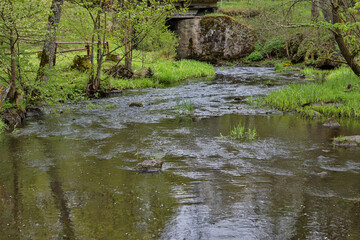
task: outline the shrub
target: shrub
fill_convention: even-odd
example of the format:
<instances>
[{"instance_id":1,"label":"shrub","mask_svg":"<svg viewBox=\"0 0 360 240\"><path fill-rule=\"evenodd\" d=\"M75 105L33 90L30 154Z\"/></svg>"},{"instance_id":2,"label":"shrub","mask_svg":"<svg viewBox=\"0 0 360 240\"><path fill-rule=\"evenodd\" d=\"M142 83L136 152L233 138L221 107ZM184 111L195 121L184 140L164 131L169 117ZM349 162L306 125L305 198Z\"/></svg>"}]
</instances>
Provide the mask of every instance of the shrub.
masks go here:
<instances>
[{"instance_id":1,"label":"shrub","mask_svg":"<svg viewBox=\"0 0 360 240\"><path fill-rule=\"evenodd\" d=\"M244 58L244 60L249 61L259 61L263 59L263 55L258 51L255 51L253 52L248 56Z\"/></svg>"},{"instance_id":2,"label":"shrub","mask_svg":"<svg viewBox=\"0 0 360 240\"><path fill-rule=\"evenodd\" d=\"M280 38L276 38L266 42L262 50L262 53L267 55L267 57L282 57L286 55L285 48L285 41Z\"/></svg>"}]
</instances>

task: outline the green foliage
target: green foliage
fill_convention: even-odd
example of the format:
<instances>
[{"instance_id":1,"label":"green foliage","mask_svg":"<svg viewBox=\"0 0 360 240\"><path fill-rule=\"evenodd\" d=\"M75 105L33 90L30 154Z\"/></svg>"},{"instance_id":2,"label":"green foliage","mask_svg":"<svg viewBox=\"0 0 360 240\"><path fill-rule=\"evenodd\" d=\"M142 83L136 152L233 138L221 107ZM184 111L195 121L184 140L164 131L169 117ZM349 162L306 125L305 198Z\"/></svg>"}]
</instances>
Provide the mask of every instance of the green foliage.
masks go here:
<instances>
[{"instance_id":1,"label":"green foliage","mask_svg":"<svg viewBox=\"0 0 360 240\"><path fill-rule=\"evenodd\" d=\"M176 102L176 106L175 108L178 114L181 115L190 115L194 113L195 108L191 100L190 99L188 100L182 100L181 102L179 101Z\"/></svg>"},{"instance_id":2,"label":"green foliage","mask_svg":"<svg viewBox=\"0 0 360 240\"><path fill-rule=\"evenodd\" d=\"M266 41L262 50L262 53L268 57L282 57L286 55L285 48L285 42L282 38L278 37L267 41Z\"/></svg>"},{"instance_id":3,"label":"green foliage","mask_svg":"<svg viewBox=\"0 0 360 240\"><path fill-rule=\"evenodd\" d=\"M256 129L247 128L239 122L238 125L233 128L227 136L223 136L221 133L220 136L222 138L226 137L233 140L244 141L251 141L256 139L257 135Z\"/></svg>"},{"instance_id":4,"label":"green foliage","mask_svg":"<svg viewBox=\"0 0 360 240\"><path fill-rule=\"evenodd\" d=\"M175 57L177 48L179 43L178 40L177 35L166 27L165 24L156 24L155 26L151 28L146 36L139 46L139 50L145 51L148 52L158 51L162 56L168 59Z\"/></svg>"},{"instance_id":5,"label":"green foliage","mask_svg":"<svg viewBox=\"0 0 360 240\"><path fill-rule=\"evenodd\" d=\"M87 106L87 108L91 110L98 109L107 109L116 108L117 106L116 104L102 105L102 103L95 104L93 103L89 103Z\"/></svg>"},{"instance_id":6,"label":"green foliage","mask_svg":"<svg viewBox=\"0 0 360 240\"><path fill-rule=\"evenodd\" d=\"M133 66L136 72L136 79L116 79L109 77L104 73L100 71L100 91L105 92L112 88L120 89L154 87L162 87L166 84L178 83L186 79L207 76L213 76L215 72L212 65L189 60L175 62L170 60L174 56L178 41L177 37L165 27L165 18L170 13L173 6L162 6L158 8L147 7L147 1L137 2L127 9L116 9L112 12L106 12L94 5L86 5L92 1L65 1L62 11L62 15L57 34L57 41L63 41L90 42L94 30L91 16L96 16L98 10L103 14L107 14L107 22L102 18L100 29L96 29L96 34L106 35L106 41L110 42L110 53L122 58L126 50L123 46L124 38L122 22L126 16L121 13L131 14L129 21L133 21L132 29L135 35L134 43L138 49L133 50ZM16 85L18 93L24 94L24 100L19 101L19 106L5 103L4 107L17 107L22 109L26 108L26 104L40 104L56 106L64 102L86 100L86 91L91 71L80 72L71 68L75 55L84 56L86 51L79 52L57 53L56 64L50 71L46 69L47 81L35 81L39 64L39 60L35 54L27 54L42 49L44 42L36 41L25 41L19 40L17 47L18 54L16 59L16 63L18 72ZM10 56L5 54L9 49L8 39L9 33L6 27L12 17L15 21L19 37L27 37L38 39L45 36L45 32L51 1L35 0L26 0L24 1L14 1L14 11L10 11L8 2L0 2L0 14L5 14L8 18L0 19L0 31L5 36L0 35L0 86L7 86L9 82L10 62ZM66 50L76 48L84 48L84 44L75 45L61 44L58 50ZM142 70L149 67L153 68L154 76L150 78L143 78ZM109 62L103 62L104 68L110 67ZM25 18L29 14L33 14L33 18ZM94 68L97 64L97 59L94 59ZM159 2L151 1L155 6ZM84 4L90 8L83 8Z\"/></svg>"},{"instance_id":7,"label":"green foliage","mask_svg":"<svg viewBox=\"0 0 360 240\"><path fill-rule=\"evenodd\" d=\"M359 78L348 68L343 67L333 71L327 76L326 81L309 84L293 84L276 91L270 93L264 100L265 103L271 107L286 111L292 111L296 110L306 116L314 117L318 113L325 117L333 117L360 118L360 93Z\"/></svg>"},{"instance_id":8,"label":"green foliage","mask_svg":"<svg viewBox=\"0 0 360 240\"><path fill-rule=\"evenodd\" d=\"M249 56L248 56L244 58L244 60L249 61L259 61L263 59L263 54L262 56L261 52L257 51L252 52Z\"/></svg>"},{"instance_id":9,"label":"green foliage","mask_svg":"<svg viewBox=\"0 0 360 240\"><path fill-rule=\"evenodd\" d=\"M0 136L6 128L7 125L0 119Z\"/></svg>"},{"instance_id":10,"label":"green foliage","mask_svg":"<svg viewBox=\"0 0 360 240\"><path fill-rule=\"evenodd\" d=\"M215 71L212 65L206 63L193 60L169 61L160 60L152 65L154 72L154 78L158 80L161 83L168 84L180 82L182 80L190 78L195 78L209 76L215 76Z\"/></svg>"},{"instance_id":11,"label":"green foliage","mask_svg":"<svg viewBox=\"0 0 360 240\"><path fill-rule=\"evenodd\" d=\"M304 73L307 79L308 78L318 80L325 80L327 76L331 71L329 70L321 70L313 68L306 67L300 71L303 75Z\"/></svg>"}]
</instances>

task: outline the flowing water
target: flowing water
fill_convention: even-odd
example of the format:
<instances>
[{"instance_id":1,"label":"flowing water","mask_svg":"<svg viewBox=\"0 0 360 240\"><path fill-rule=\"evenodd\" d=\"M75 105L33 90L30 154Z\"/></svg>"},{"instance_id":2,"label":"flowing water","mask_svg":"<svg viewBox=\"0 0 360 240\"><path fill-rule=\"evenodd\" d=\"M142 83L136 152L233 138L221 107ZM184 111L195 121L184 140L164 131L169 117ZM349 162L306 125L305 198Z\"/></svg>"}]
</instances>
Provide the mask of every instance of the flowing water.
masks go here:
<instances>
[{"instance_id":1,"label":"flowing water","mask_svg":"<svg viewBox=\"0 0 360 240\"><path fill-rule=\"evenodd\" d=\"M344 121L339 129L324 128L319 120L303 120L295 115L290 115L268 109L250 107L245 99L251 96L263 95L276 88L300 80L286 73L275 73L272 69L247 67L224 70L218 69L215 79L203 81L193 81L171 88L128 91L122 95L94 101L66 106L61 114L48 114L29 116L25 125L12 134L4 137L0 143L0 239L206 239L360 239L360 149L341 149L333 147L331 140L333 136L360 134L360 123L355 121ZM258 138L250 142L238 142L218 137L220 133L226 135L239 121L257 130ZM132 169L138 162L161 155L165 161L162 172L150 174L139 174ZM177 103L190 102L195 106L194 118L178 116ZM145 107L129 107L129 102L142 101Z\"/></svg>"}]
</instances>

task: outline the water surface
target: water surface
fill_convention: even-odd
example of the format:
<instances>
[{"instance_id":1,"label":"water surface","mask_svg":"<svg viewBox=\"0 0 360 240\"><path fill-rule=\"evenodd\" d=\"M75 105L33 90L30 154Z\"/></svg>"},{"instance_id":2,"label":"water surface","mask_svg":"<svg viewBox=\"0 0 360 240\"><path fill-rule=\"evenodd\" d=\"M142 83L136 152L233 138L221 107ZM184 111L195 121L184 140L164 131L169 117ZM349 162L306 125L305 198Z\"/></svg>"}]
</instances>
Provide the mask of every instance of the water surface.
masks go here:
<instances>
[{"instance_id":1,"label":"water surface","mask_svg":"<svg viewBox=\"0 0 360 240\"><path fill-rule=\"evenodd\" d=\"M172 88L129 91L120 96L90 101L99 108L89 108L87 102L66 106L62 114L46 114L28 118L25 125L14 134L5 136L0 144L0 239L220 239L360 239L360 149L342 149L332 147L331 140L333 136L360 134L360 123L355 121L344 121L339 129L325 128L319 120L306 120L269 109L253 108L244 100L250 96L265 95L271 90L296 81L303 81L285 73L276 73L270 68L236 68L227 70L218 69L215 80L193 81ZM220 138L220 133L226 135L239 121L257 130L258 137L256 141L242 143ZM162 155L165 161L162 172L154 174L140 174L132 170L139 161ZM195 108L196 119L177 116L176 104L185 100L191 100ZM144 108L131 108L127 105L135 100L143 102Z\"/></svg>"}]
</instances>

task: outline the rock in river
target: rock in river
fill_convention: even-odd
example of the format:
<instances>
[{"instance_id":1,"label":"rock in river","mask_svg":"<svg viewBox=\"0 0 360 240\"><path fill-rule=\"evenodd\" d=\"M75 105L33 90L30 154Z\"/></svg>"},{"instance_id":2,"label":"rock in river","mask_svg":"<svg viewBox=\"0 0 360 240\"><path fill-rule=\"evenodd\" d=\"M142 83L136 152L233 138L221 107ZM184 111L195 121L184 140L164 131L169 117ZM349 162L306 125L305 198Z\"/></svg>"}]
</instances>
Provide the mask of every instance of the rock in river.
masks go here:
<instances>
[{"instance_id":1,"label":"rock in river","mask_svg":"<svg viewBox=\"0 0 360 240\"><path fill-rule=\"evenodd\" d=\"M341 126L336 120L329 118L328 120L323 123L323 126L331 128L337 128Z\"/></svg>"},{"instance_id":2,"label":"rock in river","mask_svg":"<svg viewBox=\"0 0 360 240\"><path fill-rule=\"evenodd\" d=\"M333 139L333 141L334 145L342 147L356 147L360 145L360 135L356 135L358 136L341 136Z\"/></svg>"},{"instance_id":3,"label":"rock in river","mask_svg":"<svg viewBox=\"0 0 360 240\"><path fill-rule=\"evenodd\" d=\"M163 161L162 159L149 159L151 160L146 160L142 162L137 164L135 168L137 171L142 172L155 172L160 171L162 167Z\"/></svg>"},{"instance_id":4,"label":"rock in river","mask_svg":"<svg viewBox=\"0 0 360 240\"><path fill-rule=\"evenodd\" d=\"M129 107L143 107L143 103L139 102L133 102L129 104Z\"/></svg>"}]
</instances>

